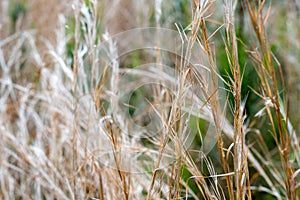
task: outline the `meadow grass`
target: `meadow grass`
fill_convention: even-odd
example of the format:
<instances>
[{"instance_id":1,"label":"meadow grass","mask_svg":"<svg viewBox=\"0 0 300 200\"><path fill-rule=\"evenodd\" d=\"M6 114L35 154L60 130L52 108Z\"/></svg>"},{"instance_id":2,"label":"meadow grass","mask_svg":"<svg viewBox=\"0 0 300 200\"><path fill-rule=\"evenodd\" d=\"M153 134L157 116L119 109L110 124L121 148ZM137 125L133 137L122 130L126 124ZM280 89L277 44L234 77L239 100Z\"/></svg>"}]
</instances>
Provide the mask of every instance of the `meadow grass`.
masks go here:
<instances>
[{"instance_id":1,"label":"meadow grass","mask_svg":"<svg viewBox=\"0 0 300 200\"><path fill-rule=\"evenodd\" d=\"M300 24L300 4L296 1L281 2L264 0L252 1L215 0L139 1L120 0L90 1L71 0L67 1L16 1L2 0L0 6L0 153L0 199L231 199L284 199L295 200L300 199L299 100Z\"/></svg>"}]
</instances>

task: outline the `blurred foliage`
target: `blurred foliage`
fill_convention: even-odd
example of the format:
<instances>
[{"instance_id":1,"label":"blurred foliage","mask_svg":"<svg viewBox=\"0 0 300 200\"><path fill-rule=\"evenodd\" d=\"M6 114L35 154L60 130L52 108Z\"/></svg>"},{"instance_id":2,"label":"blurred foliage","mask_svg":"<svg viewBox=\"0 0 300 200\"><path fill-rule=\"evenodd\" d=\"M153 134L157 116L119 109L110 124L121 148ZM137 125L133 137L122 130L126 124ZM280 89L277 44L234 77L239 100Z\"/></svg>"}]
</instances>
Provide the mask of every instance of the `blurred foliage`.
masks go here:
<instances>
[{"instance_id":1,"label":"blurred foliage","mask_svg":"<svg viewBox=\"0 0 300 200\"><path fill-rule=\"evenodd\" d=\"M10 15L11 23L12 23L11 32L14 32L17 24L17 22L20 17L24 17L26 15L27 9L26 7L27 1L23 0L24 1L14 1L10 2L9 17Z\"/></svg>"}]
</instances>

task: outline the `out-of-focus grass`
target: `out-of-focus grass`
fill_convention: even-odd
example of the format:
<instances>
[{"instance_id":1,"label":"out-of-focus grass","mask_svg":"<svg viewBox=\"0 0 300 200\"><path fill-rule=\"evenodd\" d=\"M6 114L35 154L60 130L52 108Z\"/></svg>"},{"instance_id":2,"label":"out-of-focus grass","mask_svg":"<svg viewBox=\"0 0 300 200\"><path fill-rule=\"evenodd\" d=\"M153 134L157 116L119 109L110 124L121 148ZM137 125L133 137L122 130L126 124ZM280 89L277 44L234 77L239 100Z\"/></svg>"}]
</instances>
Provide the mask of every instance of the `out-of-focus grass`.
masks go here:
<instances>
[{"instance_id":1,"label":"out-of-focus grass","mask_svg":"<svg viewBox=\"0 0 300 200\"><path fill-rule=\"evenodd\" d=\"M299 3L295 1L280 2L276 1L223 1L197 0L155 1L151 2L143 0L135 3L127 0L120 1L50 1L14 1L2 0L0 6L0 77L0 199L222 199L299 199L300 194L299 113L299 78L300 44ZM212 87L214 92L207 90L205 103L195 110L188 110L191 92L196 97L195 104L203 103L202 91L195 86L200 85L199 72L180 64L181 58L168 52L136 51L121 56L110 45L111 61L117 63L113 67L101 62L101 55L94 51L95 47L109 41L110 35L129 29L148 26L167 28L184 32L190 44L201 46L205 52L206 66L215 82L207 87ZM133 73L145 73L145 69L139 66L153 62L166 64L172 69L179 69L179 74L193 74L184 79L181 75L147 71L154 77L164 76L160 83L172 83L168 89L158 85L147 88L134 88L137 78L152 81L151 77L137 75ZM143 134L129 123L131 117L145 132L152 118L142 113L149 108L161 108L154 111L159 116L163 128L158 136L136 139L134 135L127 136L128 132ZM144 153L144 162L140 167L145 173L130 173L119 166L121 160L132 160L132 156L120 154L120 149L132 147ZM212 127L217 143L206 155L202 152L207 130ZM117 96L134 87L127 106ZM161 156L165 154L173 156L169 165L163 166L155 155ZM117 84L125 73L132 74L127 83ZM193 139L187 149L183 144L183 139L189 134ZM223 99L219 99L213 94L223 94ZM123 115L121 109L127 110L129 115Z\"/></svg>"}]
</instances>

